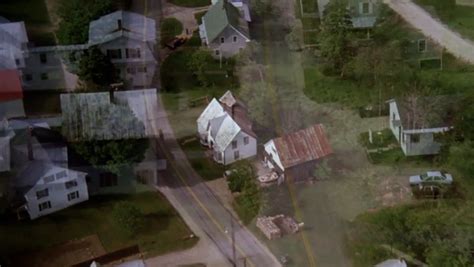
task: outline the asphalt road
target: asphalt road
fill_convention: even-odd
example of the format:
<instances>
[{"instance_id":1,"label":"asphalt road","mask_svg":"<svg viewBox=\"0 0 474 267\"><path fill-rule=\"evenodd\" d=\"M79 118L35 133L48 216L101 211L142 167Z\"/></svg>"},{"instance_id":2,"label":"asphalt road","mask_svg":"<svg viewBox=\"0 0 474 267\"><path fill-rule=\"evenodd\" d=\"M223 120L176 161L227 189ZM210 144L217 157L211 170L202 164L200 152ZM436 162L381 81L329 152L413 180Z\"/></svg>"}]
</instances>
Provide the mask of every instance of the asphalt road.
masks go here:
<instances>
[{"instance_id":1,"label":"asphalt road","mask_svg":"<svg viewBox=\"0 0 474 267\"><path fill-rule=\"evenodd\" d=\"M474 42L464 38L458 33L454 31L437 19L433 18L430 14L410 0L384 0L385 3L402 17L415 28L421 31L425 35L431 38L455 56L465 60L466 62L474 63Z\"/></svg>"},{"instance_id":2,"label":"asphalt road","mask_svg":"<svg viewBox=\"0 0 474 267\"><path fill-rule=\"evenodd\" d=\"M158 143L156 151L160 158L166 158L168 161L168 167L166 171L161 174L158 183L158 187L165 187L164 193L169 195L181 205L177 209L180 214L185 213L184 219L191 218L193 224L197 225L204 234L218 249L224 256L230 264L235 264L235 266L261 266L265 267L269 266L282 266L274 256L250 231L240 224L236 218L232 216L192 167L175 139L173 132L159 97L158 112L159 116L156 122L157 128L163 132L164 140ZM234 235L234 243L232 241Z\"/></svg>"}]
</instances>

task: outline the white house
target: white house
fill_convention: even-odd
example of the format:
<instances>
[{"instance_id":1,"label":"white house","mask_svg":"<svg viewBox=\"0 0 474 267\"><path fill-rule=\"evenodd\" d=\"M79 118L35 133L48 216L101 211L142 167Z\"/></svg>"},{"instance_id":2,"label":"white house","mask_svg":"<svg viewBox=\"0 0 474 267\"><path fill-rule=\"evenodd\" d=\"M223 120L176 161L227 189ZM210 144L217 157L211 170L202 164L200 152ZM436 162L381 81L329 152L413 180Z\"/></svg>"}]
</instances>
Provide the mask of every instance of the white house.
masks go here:
<instances>
[{"instance_id":1,"label":"white house","mask_svg":"<svg viewBox=\"0 0 474 267\"><path fill-rule=\"evenodd\" d=\"M200 116L197 121L197 126L201 144L205 145L212 150L213 159L220 164L227 165L239 160L255 156L257 153L257 144L256 135L252 129L252 124L247 115L247 111L244 105L234 97L230 91L227 91L219 100L213 99Z\"/></svg>"},{"instance_id":2,"label":"white house","mask_svg":"<svg viewBox=\"0 0 474 267\"><path fill-rule=\"evenodd\" d=\"M436 135L444 133L452 129L452 122L456 99L440 96L436 97L411 97L403 99L392 99L388 101L389 107L389 125L394 135L400 144L401 148L406 156L429 155L439 154L442 144L436 140Z\"/></svg>"},{"instance_id":3,"label":"white house","mask_svg":"<svg viewBox=\"0 0 474 267\"><path fill-rule=\"evenodd\" d=\"M199 33L203 44L213 51L212 55L216 58L225 57L225 58L233 56L246 47L248 42L250 42L250 37L248 23L242 11L227 0L218 0L215 4L211 6L207 13L202 18L202 23L199 27Z\"/></svg>"},{"instance_id":4,"label":"white house","mask_svg":"<svg viewBox=\"0 0 474 267\"><path fill-rule=\"evenodd\" d=\"M12 160L16 175L10 179L10 205L15 208L19 217L28 217L32 219L52 213L89 199L86 177L86 173L75 171L68 168L68 157L67 146L63 143L53 142L49 139L55 138L50 129L31 125L26 128L18 130L12 148Z\"/></svg>"},{"instance_id":5,"label":"white house","mask_svg":"<svg viewBox=\"0 0 474 267\"><path fill-rule=\"evenodd\" d=\"M89 199L86 180L86 173L79 172L60 167L41 161L33 161L22 171L15 181L15 187L18 193L22 194L24 198L25 204L20 207L19 211L23 210L27 212L31 220L32 219L52 213Z\"/></svg>"},{"instance_id":6,"label":"white house","mask_svg":"<svg viewBox=\"0 0 474 267\"><path fill-rule=\"evenodd\" d=\"M28 54L24 52L27 50L28 39L24 22L10 22L4 19L0 19L0 69L23 69L25 66L25 58Z\"/></svg>"},{"instance_id":7,"label":"white house","mask_svg":"<svg viewBox=\"0 0 474 267\"><path fill-rule=\"evenodd\" d=\"M156 43L156 21L140 14L124 11L116 11L91 22L89 26L88 42L84 44L32 47L23 52L28 55L23 73L23 83L26 90L64 89L70 91L76 88L78 84L78 77L74 74L77 70L77 64L84 51L95 46L110 58L121 78L133 87L144 88L151 84L157 64L154 54L154 47Z\"/></svg>"},{"instance_id":8,"label":"white house","mask_svg":"<svg viewBox=\"0 0 474 267\"><path fill-rule=\"evenodd\" d=\"M310 177L314 176L317 161L329 155L333 152L325 133L324 128L320 123L307 128L276 138L269 140L264 146L264 161L267 166L285 177L290 176L293 180L298 181L304 180Z\"/></svg>"}]
</instances>

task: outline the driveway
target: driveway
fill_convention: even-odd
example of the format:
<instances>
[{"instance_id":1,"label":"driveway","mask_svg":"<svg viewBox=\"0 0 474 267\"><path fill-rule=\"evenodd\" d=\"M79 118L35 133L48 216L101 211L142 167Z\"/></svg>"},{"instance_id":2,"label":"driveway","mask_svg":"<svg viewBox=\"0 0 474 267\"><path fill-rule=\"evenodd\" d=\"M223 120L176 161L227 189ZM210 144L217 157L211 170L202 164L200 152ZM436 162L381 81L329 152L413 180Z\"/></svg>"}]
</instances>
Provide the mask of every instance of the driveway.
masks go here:
<instances>
[{"instance_id":1,"label":"driveway","mask_svg":"<svg viewBox=\"0 0 474 267\"><path fill-rule=\"evenodd\" d=\"M433 18L430 14L410 0L384 0L385 3L402 17L415 28L421 31L424 35L428 36L445 48L448 51L454 55L470 63L474 63L474 43L469 40L465 39L458 33L454 31L437 19Z\"/></svg>"}]
</instances>

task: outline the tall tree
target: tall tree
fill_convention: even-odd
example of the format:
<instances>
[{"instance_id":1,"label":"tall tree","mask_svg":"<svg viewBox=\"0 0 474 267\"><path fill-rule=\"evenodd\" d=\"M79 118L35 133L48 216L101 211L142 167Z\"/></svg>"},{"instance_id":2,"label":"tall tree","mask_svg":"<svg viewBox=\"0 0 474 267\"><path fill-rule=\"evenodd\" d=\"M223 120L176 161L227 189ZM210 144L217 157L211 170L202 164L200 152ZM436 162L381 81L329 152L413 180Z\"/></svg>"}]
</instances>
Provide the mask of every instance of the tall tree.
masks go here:
<instances>
[{"instance_id":1,"label":"tall tree","mask_svg":"<svg viewBox=\"0 0 474 267\"><path fill-rule=\"evenodd\" d=\"M197 49L192 55L187 64L188 66L193 72L199 82L204 86L208 86L209 84L209 80L206 74L206 72L209 67L210 63L214 60L208 51L200 49Z\"/></svg>"},{"instance_id":2,"label":"tall tree","mask_svg":"<svg viewBox=\"0 0 474 267\"><path fill-rule=\"evenodd\" d=\"M330 1L326 7L324 17L321 24L320 43L320 49L322 57L325 59L327 67L332 71L338 73L342 76L344 75L344 69L345 63L349 61L351 55L349 42L349 38L351 26L350 16L346 7L345 1Z\"/></svg>"},{"instance_id":3,"label":"tall tree","mask_svg":"<svg viewBox=\"0 0 474 267\"><path fill-rule=\"evenodd\" d=\"M57 13L60 18L59 29L58 27L57 35L60 44L66 45L71 44L81 44L87 42L88 38L88 28L91 21L100 17L113 11L114 7L114 0L68 0L66 1L60 1L60 4Z\"/></svg>"},{"instance_id":4,"label":"tall tree","mask_svg":"<svg viewBox=\"0 0 474 267\"><path fill-rule=\"evenodd\" d=\"M117 82L119 78L116 71L114 66L111 62L109 58L105 55L96 47L92 47L85 51L81 58L79 62L78 75L81 80L85 82L87 89L94 89L98 87L107 87L112 83Z\"/></svg>"}]
</instances>

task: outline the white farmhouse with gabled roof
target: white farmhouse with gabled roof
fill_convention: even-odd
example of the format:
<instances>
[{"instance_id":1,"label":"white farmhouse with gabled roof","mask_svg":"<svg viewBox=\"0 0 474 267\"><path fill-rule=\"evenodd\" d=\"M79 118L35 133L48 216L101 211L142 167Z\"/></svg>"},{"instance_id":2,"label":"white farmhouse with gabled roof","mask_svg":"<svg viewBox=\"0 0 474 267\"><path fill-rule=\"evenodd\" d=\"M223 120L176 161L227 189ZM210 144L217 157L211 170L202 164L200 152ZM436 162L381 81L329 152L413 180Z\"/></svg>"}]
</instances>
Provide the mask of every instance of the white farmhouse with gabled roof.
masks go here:
<instances>
[{"instance_id":1,"label":"white farmhouse with gabled roof","mask_svg":"<svg viewBox=\"0 0 474 267\"><path fill-rule=\"evenodd\" d=\"M212 151L213 157L216 162L227 165L241 159L252 157L257 154L257 148L256 135L252 129L252 124L247 115L247 111L243 104L234 97L230 91L227 91L219 100L213 99L200 116L197 121L197 126L201 144L208 146Z\"/></svg>"}]
</instances>

